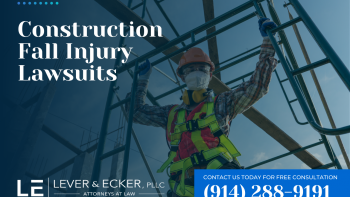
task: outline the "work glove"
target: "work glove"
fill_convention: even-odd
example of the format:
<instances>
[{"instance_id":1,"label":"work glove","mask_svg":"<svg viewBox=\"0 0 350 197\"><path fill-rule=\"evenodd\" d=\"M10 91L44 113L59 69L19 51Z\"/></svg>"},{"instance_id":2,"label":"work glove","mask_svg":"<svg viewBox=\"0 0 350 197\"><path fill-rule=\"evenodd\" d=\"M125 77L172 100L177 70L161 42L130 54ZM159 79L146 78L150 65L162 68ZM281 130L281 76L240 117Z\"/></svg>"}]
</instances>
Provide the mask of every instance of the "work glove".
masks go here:
<instances>
[{"instance_id":1,"label":"work glove","mask_svg":"<svg viewBox=\"0 0 350 197\"><path fill-rule=\"evenodd\" d=\"M266 29L271 29L277 27L276 23L275 23L268 18L261 18L261 20L260 18L258 22L259 24L259 29L262 36L263 38L268 37L267 32L266 34ZM273 33L274 36L277 33Z\"/></svg>"},{"instance_id":2,"label":"work glove","mask_svg":"<svg viewBox=\"0 0 350 197\"><path fill-rule=\"evenodd\" d=\"M138 66L140 67L138 67L140 71L139 74L139 79L149 79L150 76L152 71L152 67L151 64L147 58L146 61L140 65Z\"/></svg>"}]
</instances>

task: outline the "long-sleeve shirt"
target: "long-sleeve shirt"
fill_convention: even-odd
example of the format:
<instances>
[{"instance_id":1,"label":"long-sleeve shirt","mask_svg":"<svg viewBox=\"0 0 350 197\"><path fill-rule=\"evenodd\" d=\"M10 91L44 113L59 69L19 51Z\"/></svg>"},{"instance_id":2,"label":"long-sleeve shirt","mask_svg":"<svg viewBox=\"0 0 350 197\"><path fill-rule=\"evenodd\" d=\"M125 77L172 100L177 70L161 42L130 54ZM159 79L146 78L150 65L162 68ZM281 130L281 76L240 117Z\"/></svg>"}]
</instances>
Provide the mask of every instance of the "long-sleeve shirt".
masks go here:
<instances>
[{"instance_id":1,"label":"long-sleeve shirt","mask_svg":"<svg viewBox=\"0 0 350 197\"><path fill-rule=\"evenodd\" d=\"M236 89L224 92L218 95L216 100L214 109L216 118L223 133L228 136L230 128L229 129L229 124L233 118L235 118L238 114L242 113L255 103L267 93L269 88L268 88L271 78L272 73L276 67L277 61L274 57L275 51L269 38L264 38L261 47L261 51L259 56L259 60L256 64L256 68L249 80L239 85ZM169 112L174 105L158 106L152 106L145 104L145 100L147 91L148 83L148 79L140 79L138 83L135 102L134 122L139 124L165 128L166 130ZM176 110L185 109L191 111L185 103L183 103L178 106ZM207 102L211 102L214 100L209 95L206 99ZM129 102L126 106L126 111L129 111Z\"/></svg>"}]
</instances>

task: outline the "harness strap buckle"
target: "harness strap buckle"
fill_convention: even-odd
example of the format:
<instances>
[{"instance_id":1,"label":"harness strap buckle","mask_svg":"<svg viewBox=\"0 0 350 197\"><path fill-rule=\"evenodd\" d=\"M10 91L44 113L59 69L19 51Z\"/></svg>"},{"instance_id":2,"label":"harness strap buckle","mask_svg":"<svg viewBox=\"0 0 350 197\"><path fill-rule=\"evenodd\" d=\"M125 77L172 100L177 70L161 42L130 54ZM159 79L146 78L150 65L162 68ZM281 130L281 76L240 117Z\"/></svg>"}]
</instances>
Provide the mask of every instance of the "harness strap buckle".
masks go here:
<instances>
[{"instance_id":1,"label":"harness strap buckle","mask_svg":"<svg viewBox=\"0 0 350 197\"><path fill-rule=\"evenodd\" d=\"M191 132L199 129L197 120L190 120L186 122L186 126L187 130Z\"/></svg>"},{"instance_id":2,"label":"harness strap buckle","mask_svg":"<svg viewBox=\"0 0 350 197\"><path fill-rule=\"evenodd\" d=\"M221 129L219 130L214 133L213 132L214 137L218 137L222 135L223 135L223 133Z\"/></svg>"},{"instance_id":3,"label":"harness strap buckle","mask_svg":"<svg viewBox=\"0 0 350 197\"><path fill-rule=\"evenodd\" d=\"M171 145L170 151L172 151L177 152L179 145Z\"/></svg>"},{"instance_id":4,"label":"harness strap buckle","mask_svg":"<svg viewBox=\"0 0 350 197\"><path fill-rule=\"evenodd\" d=\"M233 161L233 157L227 152L221 152L219 156L223 158L229 162L232 162Z\"/></svg>"},{"instance_id":5,"label":"harness strap buckle","mask_svg":"<svg viewBox=\"0 0 350 197\"><path fill-rule=\"evenodd\" d=\"M201 152L193 153L190 157L191 161L193 166L197 166L202 164L207 161L205 160L207 159L205 159L203 154L202 153L203 149Z\"/></svg>"}]
</instances>

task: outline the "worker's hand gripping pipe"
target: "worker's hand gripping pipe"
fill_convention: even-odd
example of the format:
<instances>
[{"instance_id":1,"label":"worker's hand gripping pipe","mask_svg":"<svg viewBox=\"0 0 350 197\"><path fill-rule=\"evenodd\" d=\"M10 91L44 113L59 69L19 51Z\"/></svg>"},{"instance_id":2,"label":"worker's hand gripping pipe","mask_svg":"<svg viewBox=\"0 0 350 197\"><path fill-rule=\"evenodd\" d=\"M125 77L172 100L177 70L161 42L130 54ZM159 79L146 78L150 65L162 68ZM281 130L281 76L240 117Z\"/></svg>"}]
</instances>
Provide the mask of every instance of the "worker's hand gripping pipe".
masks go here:
<instances>
[{"instance_id":1,"label":"worker's hand gripping pipe","mask_svg":"<svg viewBox=\"0 0 350 197\"><path fill-rule=\"evenodd\" d=\"M315 130L321 134L326 135L340 135L350 133L350 125L343 127L335 129L324 128L317 123L312 115L310 110L304 98L286 61L282 53L274 36L271 32L276 32L272 29L267 26L266 32L271 41L283 67L290 82L294 92L307 119L310 124ZM262 12L256 1L257 0L252 0L260 21L263 16ZM348 79L343 79L345 74L350 72L345 68L347 72L339 75L342 79L346 86L349 87L350 84L346 83ZM337 68L343 66L343 64L339 64L335 65L333 65L337 71L344 68ZM327 51L323 48L331 48L327 41L324 39L327 44L326 47L322 47L323 51ZM293 0L293 6L295 2L297 2L296 6L301 7L297 0ZM309 16L308 18L308 24L312 23L316 27L313 23ZM324 36L317 30L317 34ZM305 16L301 15L303 22ZM299 8L299 10L304 10L301 8Z\"/></svg>"}]
</instances>

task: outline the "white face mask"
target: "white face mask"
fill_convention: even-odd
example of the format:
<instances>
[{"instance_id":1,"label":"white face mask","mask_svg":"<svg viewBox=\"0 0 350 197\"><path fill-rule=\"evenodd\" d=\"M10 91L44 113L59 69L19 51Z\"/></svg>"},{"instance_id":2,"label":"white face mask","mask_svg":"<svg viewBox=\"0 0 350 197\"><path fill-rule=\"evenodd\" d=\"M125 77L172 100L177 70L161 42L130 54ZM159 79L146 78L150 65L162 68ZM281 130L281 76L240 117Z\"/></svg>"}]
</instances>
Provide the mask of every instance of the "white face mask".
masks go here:
<instances>
[{"instance_id":1,"label":"white face mask","mask_svg":"<svg viewBox=\"0 0 350 197\"><path fill-rule=\"evenodd\" d=\"M209 83L210 79L210 76L207 74L201 71L194 71L190 73L185 77L185 83L186 83L189 90L199 90L203 89L208 88Z\"/></svg>"}]
</instances>

